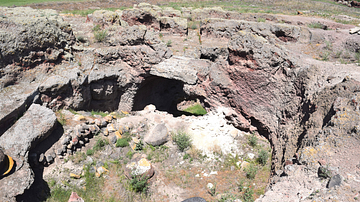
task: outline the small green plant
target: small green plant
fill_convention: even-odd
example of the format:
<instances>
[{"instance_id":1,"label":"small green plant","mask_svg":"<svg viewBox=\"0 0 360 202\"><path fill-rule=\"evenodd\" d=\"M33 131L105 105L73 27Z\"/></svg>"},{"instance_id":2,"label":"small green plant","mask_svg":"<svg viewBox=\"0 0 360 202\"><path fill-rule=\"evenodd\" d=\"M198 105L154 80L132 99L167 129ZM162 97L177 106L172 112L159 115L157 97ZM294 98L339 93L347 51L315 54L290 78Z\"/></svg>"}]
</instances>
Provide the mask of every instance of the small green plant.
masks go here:
<instances>
[{"instance_id":1,"label":"small green plant","mask_svg":"<svg viewBox=\"0 0 360 202\"><path fill-rule=\"evenodd\" d=\"M170 40L168 40L166 44L167 47L171 47L172 41Z\"/></svg>"},{"instance_id":2,"label":"small green plant","mask_svg":"<svg viewBox=\"0 0 360 202\"><path fill-rule=\"evenodd\" d=\"M131 159L134 154L130 149L126 154L126 156L129 158L127 159Z\"/></svg>"},{"instance_id":3,"label":"small green plant","mask_svg":"<svg viewBox=\"0 0 360 202\"><path fill-rule=\"evenodd\" d=\"M143 147L144 145L140 139L139 143L136 144L135 151L139 151L143 150Z\"/></svg>"},{"instance_id":4,"label":"small green plant","mask_svg":"<svg viewBox=\"0 0 360 202\"><path fill-rule=\"evenodd\" d=\"M178 132L177 134L173 134L172 139L176 144L179 150L182 152L186 149L191 146L191 139L189 135L184 132Z\"/></svg>"},{"instance_id":5,"label":"small green plant","mask_svg":"<svg viewBox=\"0 0 360 202\"><path fill-rule=\"evenodd\" d=\"M87 42L86 38L83 36L78 36L77 39L79 42L83 43Z\"/></svg>"},{"instance_id":6,"label":"small green plant","mask_svg":"<svg viewBox=\"0 0 360 202\"><path fill-rule=\"evenodd\" d=\"M255 147L257 144L258 140L256 136L255 137L255 133L251 133L253 134L249 137L248 141L250 145L250 146Z\"/></svg>"},{"instance_id":7,"label":"small green plant","mask_svg":"<svg viewBox=\"0 0 360 202\"><path fill-rule=\"evenodd\" d=\"M59 123L63 126L66 125L66 120L65 116L62 112L62 110L60 110L56 113L57 115L57 119Z\"/></svg>"},{"instance_id":8,"label":"small green plant","mask_svg":"<svg viewBox=\"0 0 360 202\"><path fill-rule=\"evenodd\" d=\"M238 191L241 192L243 191L244 187L244 179L241 179L239 183L237 184L238 188Z\"/></svg>"},{"instance_id":9,"label":"small green plant","mask_svg":"<svg viewBox=\"0 0 360 202\"><path fill-rule=\"evenodd\" d=\"M183 156L183 160L189 159L190 157L191 156L187 153Z\"/></svg>"},{"instance_id":10,"label":"small green plant","mask_svg":"<svg viewBox=\"0 0 360 202\"><path fill-rule=\"evenodd\" d=\"M360 52L356 52L354 56L355 60L356 63L360 63Z\"/></svg>"},{"instance_id":11,"label":"small green plant","mask_svg":"<svg viewBox=\"0 0 360 202\"><path fill-rule=\"evenodd\" d=\"M334 57L336 58L340 58L342 53L342 50L336 52Z\"/></svg>"},{"instance_id":12,"label":"small green plant","mask_svg":"<svg viewBox=\"0 0 360 202\"><path fill-rule=\"evenodd\" d=\"M122 139L117 139L116 144L115 146L118 147L125 147L129 146L129 142L128 138L120 138Z\"/></svg>"},{"instance_id":13,"label":"small green plant","mask_svg":"<svg viewBox=\"0 0 360 202\"><path fill-rule=\"evenodd\" d=\"M159 33L159 37L160 39L163 38L163 34L161 33Z\"/></svg>"},{"instance_id":14,"label":"small green plant","mask_svg":"<svg viewBox=\"0 0 360 202\"><path fill-rule=\"evenodd\" d=\"M309 28L326 29L326 26L325 26L319 22L313 22L309 24L308 25Z\"/></svg>"},{"instance_id":15,"label":"small green plant","mask_svg":"<svg viewBox=\"0 0 360 202\"><path fill-rule=\"evenodd\" d=\"M94 36L96 41L99 42L103 42L105 39L107 35L107 30L101 30L103 31L94 32Z\"/></svg>"},{"instance_id":16,"label":"small green plant","mask_svg":"<svg viewBox=\"0 0 360 202\"><path fill-rule=\"evenodd\" d=\"M89 149L86 151L86 155L91 156L94 154L94 150L93 149Z\"/></svg>"},{"instance_id":17,"label":"small green plant","mask_svg":"<svg viewBox=\"0 0 360 202\"><path fill-rule=\"evenodd\" d=\"M259 163L263 166L266 165L269 155L268 152L263 149L261 149L261 151L259 153L258 159L257 159Z\"/></svg>"},{"instance_id":18,"label":"small green plant","mask_svg":"<svg viewBox=\"0 0 360 202\"><path fill-rule=\"evenodd\" d=\"M97 151L101 150L105 145L109 144L109 142L103 139L98 139L93 148L94 152Z\"/></svg>"},{"instance_id":19,"label":"small green plant","mask_svg":"<svg viewBox=\"0 0 360 202\"><path fill-rule=\"evenodd\" d=\"M148 178L144 175L145 176L134 176L130 181L130 190L137 192L146 193L146 192L148 188L148 181L147 183Z\"/></svg>"},{"instance_id":20,"label":"small green plant","mask_svg":"<svg viewBox=\"0 0 360 202\"><path fill-rule=\"evenodd\" d=\"M200 105L202 104L197 103L196 104L189 107L183 110L184 111L192 114L197 116L201 116L206 114L208 112Z\"/></svg>"},{"instance_id":21,"label":"small green plant","mask_svg":"<svg viewBox=\"0 0 360 202\"><path fill-rule=\"evenodd\" d=\"M259 18L258 17L257 22L266 22L266 19L264 18Z\"/></svg>"},{"instance_id":22,"label":"small green plant","mask_svg":"<svg viewBox=\"0 0 360 202\"><path fill-rule=\"evenodd\" d=\"M320 54L321 60L326 61L328 61L329 60L330 52L328 51L325 52Z\"/></svg>"},{"instance_id":23,"label":"small green plant","mask_svg":"<svg viewBox=\"0 0 360 202\"><path fill-rule=\"evenodd\" d=\"M244 202L253 202L254 200L254 196L253 198L254 193L253 189L250 187L249 187L245 189L243 198L244 200Z\"/></svg>"},{"instance_id":24,"label":"small green plant","mask_svg":"<svg viewBox=\"0 0 360 202\"><path fill-rule=\"evenodd\" d=\"M253 163L252 163L247 167L245 168L246 176L248 179L254 179L256 175L257 171L256 165L255 167Z\"/></svg>"},{"instance_id":25,"label":"small green plant","mask_svg":"<svg viewBox=\"0 0 360 202\"><path fill-rule=\"evenodd\" d=\"M97 32L101 30L101 26L98 24L96 25L92 28L93 33L94 32Z\"/></svg>"}]
</instances>

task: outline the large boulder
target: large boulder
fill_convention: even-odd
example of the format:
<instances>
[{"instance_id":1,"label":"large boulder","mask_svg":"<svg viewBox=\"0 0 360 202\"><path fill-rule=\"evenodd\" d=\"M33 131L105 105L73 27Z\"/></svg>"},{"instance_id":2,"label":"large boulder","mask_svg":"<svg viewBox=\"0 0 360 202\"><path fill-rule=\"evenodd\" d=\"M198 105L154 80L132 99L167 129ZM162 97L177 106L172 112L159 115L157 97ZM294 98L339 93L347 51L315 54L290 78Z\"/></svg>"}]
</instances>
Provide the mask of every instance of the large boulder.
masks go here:
<instances>
[{"instance_id":1,"label":"large boulder","mask_svg":"<svg viewBox=\"0 0 360 202\"><path fill-rule=\"evenodd\" d=\"M144 140L147 144L149 144L153 146L159 146L167 142L168 140L168 130L165 124L157 124L154 129L149 133L145 135Z\"/></svg>"},{"instance_id":2,"label":"large boulder","mask_svg":"<svg viewBox=\"0 0 360 202\"><path fill-rule=\"evenodd\" d=\"M24 115L8 130L0 137L0 147L2 147L5 153L13 158L15 162L15 167L14 172L0 180L0 186L1 190L0 197L1 201L14 201L16 196L23 194L26 189L29 189L34 180L34 174L30 167L28 160L28 156L30 149L34 147L50 135L56 124L57 120L54 112L47 108L36 104L32 104Z\"/></svg>"}]
</instances>

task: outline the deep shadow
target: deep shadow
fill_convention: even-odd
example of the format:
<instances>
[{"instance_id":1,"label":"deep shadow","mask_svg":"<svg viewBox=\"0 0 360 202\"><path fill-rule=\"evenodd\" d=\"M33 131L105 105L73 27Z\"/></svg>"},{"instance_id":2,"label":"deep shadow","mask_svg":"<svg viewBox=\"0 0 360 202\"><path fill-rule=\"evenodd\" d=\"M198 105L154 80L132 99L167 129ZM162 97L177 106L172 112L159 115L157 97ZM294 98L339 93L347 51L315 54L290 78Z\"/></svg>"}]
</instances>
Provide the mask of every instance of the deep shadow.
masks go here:
<instances>
[{"instance_id":1,"label":"deep shadow","mask_svg":"<svg viewBox=\"0 0 360 202\"><path fill-rule=\"evenodd\" d=\"M184 83L181 81L168 79L160 77L155 76L151 76L147 78L142 82L134 98L134 102L133 106L132 111L136 111L143 110L145 106L151 104L155 105L157 110L161 111L165 111L175 116L179 116L183 114L190 115L189 113L184 112L177 110L177 104L179 103L187 97L186 93L183 91Z\"/></svg>"},{"instance_id":2,"label":"deep shadow","mask_svg":"<svg viewBox=\"0 0 360 202\"><path fill-rule=\"evenodd\" d=\"M29 155L29 162L30 166L34 173L34 182L28 190L25 190L24 194L17 196L16 199L19 202L36 202L45 201L50 195L50 189L47 183L43 178L43 173L45 165L38 163L39 155L48 151L51 147L53 145L59 140L64 132L64 128L58 122L57 125L53 132L44 140L35 147L30 150ZM33 156L34 153L37 156Z\"/></svg>"}]
</instances>

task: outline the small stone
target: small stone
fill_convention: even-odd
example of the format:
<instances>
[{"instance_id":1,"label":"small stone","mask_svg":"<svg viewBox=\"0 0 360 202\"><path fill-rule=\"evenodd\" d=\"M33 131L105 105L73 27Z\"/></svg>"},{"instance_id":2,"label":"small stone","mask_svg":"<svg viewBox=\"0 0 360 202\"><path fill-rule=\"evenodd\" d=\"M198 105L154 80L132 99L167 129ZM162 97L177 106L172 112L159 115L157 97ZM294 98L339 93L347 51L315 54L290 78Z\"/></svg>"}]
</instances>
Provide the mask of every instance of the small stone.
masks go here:
<instances>
[{"instance_id":1,"label":"small stone","mask_svg":"<svg viewBox=\"0 0 360 202\"><path fill-rule=\"evenodd\" d=\"M82 176L72 173L70 173L70 177L76 179L80 179L81 177Z\"/></svg>"},{"instance_id":2,"label":"small stone","mask_svg":"<svg viewBox=\"0 0 360 202\"><path fill-rule=\"evenodd\" d=\"M255 156L256 155L252 153L248 153L247 156L250 158L248 159L253 159Z\"/></svg>"},{"instance_id":3,"label":"small stone","mask_svg":"<svg viewBox=\"0 0 360 202\"><path fill-rule=\"evenodd\" d=\"M84 200L80 197L76 194L78 193L73 192L72 193L68 201L69 202L84 202Z\"/></svg>"},{"instance_id":4,"label":"small stone","mask_svg":"<svg viewBox=\"0 0 360 202\"><path fill-rule=\"evenodd\" d=\"M191 197L193 198L188 198L188 199L181 201L184 202L206 202L206 200L200 197Z\"/></svg>"},{"instance_id":5,"label":"small stone","mask_svg":"<svg viewBox=\"0 0 360 202\"><path fill-rule=\"evenodd\" d=\"M52 155L48 155L46 156L46 160L48 163L52 163L54 161L54 157Z\"/></svg>"},{"instance_id":6,"label":"small stone","mask_svg":"<svg viewBox=\"0 0 360 202\"><path fill-rule=\"evenodd\" d=\"M39 157L39 163L43 163L43 162L45 159L44 153L41 153Z\"/></svg>"},{"instance_id":7,"label":"small stone","mask_svg":"<svg viewBox=\"0 0 360 202\"><path fill-rule=\"evenodd\" d=\"M351 34L354 34L359 32L360 31L360 27L355 27L349 30L350 35Z\"/></svg>"},{"instance_id":8,"label":"small stone","mask_svg":"<svg viewBox=\"0 0 360 202\"><path fill-rule=\"evenodd\" d=\"M103 135L105 136L108 136L109 134L109 132L107 128L103 131Z\"/></svg>"},{"instance_id":9,"label":"small stone","mask_svg":"<svg viewBox=\"0 0 360 202\"><path fill-rule=\"evenodd\" d=\"M108 139L110 139L110 141L112 144L116 144L117 140L117 137L116 136L112 136Z\"/></svg>"},{"instance_id":10,"label":"small stone","mask_svg":"<svg viewBox=\"0 0 360 202\"><path fill-rule=\"evenodd\" d=\"M85 116L81 115L75 115L73 119L76 121L85 121L86 120Z\"/></svg>"},{"instance_id":11,"label":"small stone","mask_svg":"<svg viewBox=\"0 0 360 202\"><path fill-rule=\"evenodd\" d=\"M243 170L249 166L250 166L250 163L249 163L245 161L244 160L241 164L241 169Z\"/></svg>"},{"instance_id":12,"label":"small stone","mask_svg":"<svg viewBox=\"0 0 360 202\"><path fill-rule=\"evenodd\" d=\"M114 124L108 124L107 127L107 129L109 133L117 131L116 130L114 126Z\"/></svg>"},{"instance_id":13,"label":"small stone","mask_svg":"<svg viewBox=\"0 0 360 202\"><path fill-rule=\"evenodd\" d=\"M211 189L215 186L211 183L208 183L207 186L208 189Z\"/></svg>"},{"instance_id":14,"label":"small stone","mask_svg":"<svg viewBox=\"0 0 360 202\"><path fill-rule=\"evenodd\" d=\"M105 167L101 166L102 167L97 168L96 176L99 177L103 174L105 174L109 172Z\"/></svg>"},{"instance_id":15,"label":"small stone","mask_svg":"<svg viewBox=\"0 0 360 202\"><path fill-rule=\"evenodd\" d=\"M85 144L85 142L81 140L80 139L79 144L82 146L86 145Z\"/></svg>"},{"instance_id":16,"label":"small stone","mask_svg":"<svg viewBox=\"0 0 360 202\"><path fill-rule=\"evenodd\" d=\"M322 159L321 159L319 161L318 159L318 163L321 165L319 166L325 166L326 165L326 161Z\"/></svg>"},{"instance_id":17,"label":"small stone","mask_svg":"<svg viewBox=\"0 0 360 202\"><path fill-rule=\"evenodd\" d=\"M71 139L71 136L65 136L61 143L63 144L61 145L66 145L70 143Z\"/></svg>"},{"instance_id":18,"label":"small stone","mask_svg":"<svg viewBox=\"0 0 360 202\"><path fill-rule=\"evenodd\" d=\"M327 188L329 188L329 189L334 187L336 186L340 186L342 182L342 180L340 174L338 174L332 177L331 178L328 183Z\"/></svg>"},{"instance_id":19,"label":"small stone","mask_svg":"<svg viewBox=\"0 0 360 202\"><path fill-rule=\"evenodd\" d=\"M61 149L60 147L58 150L57 148L57 153L55 154L59 155L62 155L63 151L62 147Z\"/></svg>"},{"instance_id":20,"label":"small stone","mask_svg":"<svg viewBox=\"0 0 360 202\"><path fill-rule=\"evenodd\" d=\"M85 143L88 143L89 142L89 138L84 138Z\"/></svg>"},{"instance_id":21,"label":"small stone","mask_svg":"<svg viewBox=\"0 0 360 202\"><path fill-rule=\"evenodd\" d=\"M117 139L121 139L122 137L121 133L118 131L117 132L116 130L115 135Z\"/></svg>"}]
</instances>

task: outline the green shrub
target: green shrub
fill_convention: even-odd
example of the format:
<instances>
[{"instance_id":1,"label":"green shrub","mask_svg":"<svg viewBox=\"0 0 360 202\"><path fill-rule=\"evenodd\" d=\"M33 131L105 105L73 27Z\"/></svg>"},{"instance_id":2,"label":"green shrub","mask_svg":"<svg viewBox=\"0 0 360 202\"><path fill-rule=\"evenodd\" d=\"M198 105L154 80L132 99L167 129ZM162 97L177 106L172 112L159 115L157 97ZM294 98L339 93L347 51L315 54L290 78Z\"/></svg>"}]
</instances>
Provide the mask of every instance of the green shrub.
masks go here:
<instances>
[{"instance_id":1,"label":"green shrub","mask_svg":"<svg viewBox=\"0 0 360 202\"><path fill-rule=\"evenodd\" d=\"M263 149L261 149L261 150L258 157L258 161L262 166L266 165L269 155L268 152Z\"/></svg>"},{"instance_id":2,"label":"green shrub","mask_svg":"<svg viewBox=\"0 0 360 202\"><path fill-rule=\"evenodd\" d=\"M131 150L129 150L126 155L130 160L134 154Z\"/></svg>"},{"instance_id":3,"label":"green shrub","mask_svg":"<svg viewBox=\"0 0 360 202\"><path fill-rule=\"evenodd\" d=\"M93 148L94 152L97 151L101 150L102 148L103 147L108 144L109 144L106 140L102 139L98 139Z\"/></svg>"},{"instance_id":4,"label":"green shrub","mask_svg":"<svg viewBox=\"0 0 360 202\"><path fill-rule=\"evenodd\" d=\"M254 197L253 196L254 192L252 188L248 187L248 189L247 187L244 193L244 197L243 195L244 202L252 202L254 201Z\"/></svg>"},{"instance_id":5,"label":"green shrub","mask_svg":"<svg viewBox=\"0 0 360 202\"><path fill-rule=\"evenodd\" d=\"M257 171L257 169L252 162L248 167L245 168L246 176L248 179L254 179L256 175Z\"/></svg>"},{"instance_id":6,"label":"green shrub","mask_svg":"<svg viewBox=\"0 0 360 202\"><path fill-rule=\"evenodd\" d=\"M144 145L140 139L140 142L136 144L135 151L139 151L143 150L143 147Z\"/></svg>"},{"instance_id":7,"label":"green shrub","mask_svg":"<svg viewBox=\"0 0 360 202\"><path fill-rule=\"evenodd\" d=\"M120 138L122 139L117 139L116 143L116 147L125 147L129 146L128 139L126 138Z\"/></svg>"},{"instance_id":8,"label":"green shrub","mask_svg":"<svg viewBox=\"0 0 360 202\"><path fill-rule=\"evenodd\" d=\"M166 44L167 47L171 47L172 42L173 41L169 40L168 41Z\"/></svg>"},{"instance_id":9,"label":"green shrub","mask_svg":"<svg viewBox=\"0 0 360 202\"><path fill-rule=\"evenodd\" d=\"M176 144L179 150L182 152L186 149L191 146L191 140L189 135L184 132L178 132L177 134L173 134L172 139Z\"/></svg>"},{"instance_id":10,"label":"green shrub","mask_svg":"<svg viewBox=\"0 0 360 202\"><path fill-rule=\"evenodd\" d=\"M262 18L258 18L257 21L258 22L266 22L266 19Z\"/></svg>"},{"instance_id":11,"label":"green shrub","mask_svg":"<svg viewBox=\"0 0 360 202\"><path fill-rule=\"evenodd\" d=\"M99 24L97 25L95 25L92 29L93 32L97 32L101 30L101 28Z\"/></svg>"},{"instance_id":12,"label":"green shrub","mask_svg":"<svg viewBox=\"0 0 360 202\"><path fill-rule=\"evenodd\" d=\"M258 139L257 138L254 133L249 137L249 144L253 147L255 147L257 144Z\"/></svg>"},{"instance_id":13,"label":"green shrub","mask_svg":"<svg viewBox=\"0 0 360 202\"><path fill-rule=\"evenodd\" d=\"M91 156L94 154L94 150L90 149L89 148L86 152L86 155Z\"/></svg>"},{"instance_id":14,"label":"green shrub","mask_svg":"<svg viewBox=\"0 0 360 202\"><path fill-rule=\"evenodd\" d=\"M137 176L133 177L130 181L130 188L132 191L146 193L146 192L148 188L148 181L147 183L148 178L145 176Z\"/></svg>"},{"instance_id":15,"label":"green shrub","mask_svg":"<svg viewBox=\"0 0 360 202\"><path fill-rule=\"evenodd\" d=\"M103 42L105 39L107 35L107 31L106 30L102 30L102 31L95 32L94 35L95 38L97 42Z\"/></svg>"}]
</instances>

